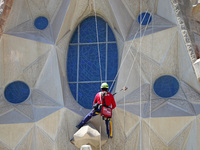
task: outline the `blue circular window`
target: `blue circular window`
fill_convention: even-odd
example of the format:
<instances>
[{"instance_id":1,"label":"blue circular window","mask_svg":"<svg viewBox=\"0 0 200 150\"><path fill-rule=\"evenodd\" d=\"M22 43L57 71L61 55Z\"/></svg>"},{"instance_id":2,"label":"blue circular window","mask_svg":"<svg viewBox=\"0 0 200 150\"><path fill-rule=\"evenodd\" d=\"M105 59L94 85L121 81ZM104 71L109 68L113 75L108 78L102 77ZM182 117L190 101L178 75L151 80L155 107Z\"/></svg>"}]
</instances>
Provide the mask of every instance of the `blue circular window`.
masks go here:
<instances>
[{"instance_id":1,"label":"blue circular window","mask_svg":"<svg viewBox=\"0 0 200 150\"><path fill-rule=\"evenodd\" d=\"M160 97L164 98L168 98L173 96L178 92L179 88L179 84L178 80L174 77L170 75L164 75L162 76L157 79L156 80L154 83L153 88L155 93Z\"/></svg>"},{"instance_id":2,"label":"blue circular window","mask_svg":"<svg viewBox=\"0 0 200 150\"><path fill-rule=\"evenodd\" d=\"M38 29L40 30L44 30L48 25L48 19L45 17L41 16L37 18L36 18L34 22L34 26Z\"/></svg>"},{"instance_id":3,"label":"blue circular window","mask_svg":"<svg viewBox=\"0 0 200 150\"><path fill-rule=\"evenodd\" d=\"M30 94L30 90L29 86L25 83L21 81L15 81L7 85L5 89L4 94L5 97L8 102L13 103L15 104L24 102L27 98L28 100L28 98Z\"/></svg>"},{"instance_id":4,"label":"blue circular window","mask_svg":"<svg viewBox=\"0 0 200 150\"><path fill-rule=\"evenodd\" d=\"M118 52L117 45L114 34L109 26L102 18L91 16L82 21L78 26L75 31L71 39L69 46L67 60L67 74L69 86L72 94L79 104L86 108L91 109L92 107L93 101L96 94L100 89L101 82L107 82L109 86L114 85L114 79L117 73L118 67ZM109 91L113 90L110 87ZM95 30L97 26L97 31Z\"/></svg>"},{"instance_id":5,"label":"blue circular window","mask_svg":"<svg viewBox=\"0 0 200 150\"><path fill-rule=\"evenodd\" d=\"M138 23L142 25L146 25L151 23L152 19L152 15L151 14L147 12L145 12L141 13L138 17Z\"/></svg>"}]
</instances>

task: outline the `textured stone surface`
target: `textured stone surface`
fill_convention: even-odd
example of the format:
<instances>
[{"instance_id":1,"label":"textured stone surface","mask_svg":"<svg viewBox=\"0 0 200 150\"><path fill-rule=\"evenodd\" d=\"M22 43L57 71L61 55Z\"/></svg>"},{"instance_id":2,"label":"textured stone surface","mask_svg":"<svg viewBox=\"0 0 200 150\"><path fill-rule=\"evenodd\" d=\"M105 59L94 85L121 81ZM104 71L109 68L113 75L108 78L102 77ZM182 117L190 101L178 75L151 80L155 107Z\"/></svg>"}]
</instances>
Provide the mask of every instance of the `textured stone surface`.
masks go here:
<instances>
[{"instance_id":1,"label":"textured stone surface","mask_svg":"<svg viewBox=\"0 0 200 150\"><path fill-rule=\"evenodd\" d=\"M20 139L21 141L31 129L33 126L32 122L27 124L1 124L0 127L1 132L0 137L1 141L3 142L11 148L13 149L14 148L20 143Z\"/></svg>"},{"instance_id":2,"label":"textured stone surface","mask_svg":"<svg viewBox=\"0 0 200 150\"><path fill-rule=\"evenodd\" d=\"M171 118L155 118L145 119L145 120L156 134L160 137L168 144L178 135L182 133L189 124L191 127L191 122L196 118L192 117L186 117L182 118L175 117Z\"/></svg>"},{"instance_id":3,"label":"textured stone surface","mask_svg":"<svg viewBox=\"0 0 200 150\"><path fill-rule=\"evenodd\" d=\"M79 129L73 136L73 140L71 141L77 148L81 148L82 145L91 145L96 148L97 148L101 147L99 146L105 144L106 140L104 138L106 137L102 137L100 133L93 127L95 126L89 125L85 125Z\"/></svg>"},{"instance_id":4,"label":"textured stone surface","mask_svg":"<svg viewBox=\"0 0 200 150\"><path fill-rule=\"evenodd\" d=\"M195 60L194 66L196 75L199 82L200 82L200 68L199 70L200 66L200 60L199 58L196 62Z\"/></svg>"},{"instance_id":5,"label":"textured stone surface","mask_svg":"<svg viewBox=\"0 0 200 150\"><path fill-rule=\"evenodd\" d=\"M111 0L61 0L57 1L51 0L40 1L36 0L16 0L18 1L7 0L5 6L0 22L0 132L0 149L5 150L9 150L13 149L20 150L35 149L62 150L78 150L70 141L74 134L77 130L76 126L89 111L80 106L74 99L70 91L66 75L66 64L68 44L74 31L78 24L88 16L95 15L103 17L113 30L116 38L119 51L119 71L116 80L116 91L120 90L125 85L129 89L125 92L119 92L115 97L117 104L117 108L113 112L113 138L109 140L100 148L104 150L141 149L163 150L174 149L181 149L190 150L199 148L200 132L199 128L200 122L200 86L197 80L199 77L199 64L193 47L197 45L198 37L193 37L191 32L199 33L199 25L194 18L188 18L192 7L187 0L180 1L176 0L127 0L114 2ZM25 81L31 88L31 97L23 103L15 105L7 102L3 95L6 85L11 82L19 79ZM169 74L174 76L179 80L180 88L177 94L170 98L166 99L158 97L153 90L153 83L160 75ZM38 31L33 25L34 19L42 14L49 19L49 27L43 31ZM152 23L147 26L140 26L137 21L138 15L144 11L154 12ZM99 132L98 136L106 134L105 122L98 116L92 118L90 122ZM90 141L91 145L95 143ZM99 141L95 144L99 145Z\"/></svg>"},{"instance_id":6,"label":"textured stone surface","mask_svg":"<svg viewBox=\"0 0 200 150\"><path fill-rule=\"evenodd\" d=\"M194 62L196 60L196 56L194 50L194 46L191 41L191 39L192 37L188 35L192 35L191 34L187 32L191 32L190 31L186 29L189 29L189 25L187 24L189 20L190 19L186 16L189 16L189 11L191 7L190 1L185 0L180 2L181 3L174 1L176 0L171 0L172 4L172 6L173 6L176 13L178 24L180 27L182 34L184 38L185 44L187 45L187 49L190 56L192 62Z\"/></svg>"}]
</instances>

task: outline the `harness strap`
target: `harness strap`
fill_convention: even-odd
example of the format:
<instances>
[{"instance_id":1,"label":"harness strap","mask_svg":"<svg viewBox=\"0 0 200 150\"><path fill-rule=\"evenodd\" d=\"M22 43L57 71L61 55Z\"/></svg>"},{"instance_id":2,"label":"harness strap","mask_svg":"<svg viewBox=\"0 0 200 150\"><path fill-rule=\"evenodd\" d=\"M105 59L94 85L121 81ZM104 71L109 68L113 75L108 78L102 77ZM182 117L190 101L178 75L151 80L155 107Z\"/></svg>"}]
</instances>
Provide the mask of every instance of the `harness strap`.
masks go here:
<instances>
[{"instance_id":1,"label":"harness strap","mask_svg":"<svg viewBox=\"0 0 200 150\"><path fill-rule=\"evenodd\" d=\"M112 115L112 111L111 107L106 105L105 100L105 94L108 92L106 92L102 94L102 92L99 93L100 97L100 100L102 105L101 110L101 115L103 118L101 119L106 120L104 119L109 120L109 117L110 119ZM101 95L103 95L103 103L102 100ZM108 114L109 111L111 114Z\"/></svg>"},{"instance_id":2,"label":"harness strap","mask_svg":"<svg viewBox=\"0 0 200 150\"><path fill-rule=\"evenodd\" d=\"M105 101L105 94L107 93L103 93L103 105L106 106Z\"/></svg>"},{"instance_id":3,"label":"harness strap","mask_svg":"<svg viewBox=\"0 0 200 150\"><path fill-rule=\"evenodd\" d=\"M100 100L103 106L110 107L106 105L105 100L105 94L108 92L106 92L102 94L102 92L100 92ZM101 95L103 95L103 101L102 103Z\"/></svg>"}]
</instances>

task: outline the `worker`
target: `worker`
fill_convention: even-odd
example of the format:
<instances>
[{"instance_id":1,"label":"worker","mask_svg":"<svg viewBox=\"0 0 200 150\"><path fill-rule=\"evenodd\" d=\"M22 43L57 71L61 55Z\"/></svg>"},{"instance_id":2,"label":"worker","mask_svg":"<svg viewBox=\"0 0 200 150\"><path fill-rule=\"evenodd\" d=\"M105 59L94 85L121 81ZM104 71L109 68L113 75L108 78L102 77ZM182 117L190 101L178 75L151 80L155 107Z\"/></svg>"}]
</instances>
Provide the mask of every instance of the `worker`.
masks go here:
<instances>
[{"instance_id":1,"label":"worker","mask_svg":"<svg viewBox=\"0 0 200 150\"><path fill-rule=\"evenodd\" d=\"M116 106L116 104L114 98L112 94L108 92L109 87L107 83L102 83L101 86L101 92L99 92L97 93L93 102L93 108L85 117L85 118L75 127L80 128L88 122L92 117L92 116L96 116L98 114L104 115L101 111L103 106L105 106L111 109L111 114L112 112L112 108L113 110ZM109 133L110 132L108 127L108 123L109 119L105 119L105 121L107 129L107 134L110 135ZM112 136L108 136L110 137Z\"/></svg>"}]
</instances>

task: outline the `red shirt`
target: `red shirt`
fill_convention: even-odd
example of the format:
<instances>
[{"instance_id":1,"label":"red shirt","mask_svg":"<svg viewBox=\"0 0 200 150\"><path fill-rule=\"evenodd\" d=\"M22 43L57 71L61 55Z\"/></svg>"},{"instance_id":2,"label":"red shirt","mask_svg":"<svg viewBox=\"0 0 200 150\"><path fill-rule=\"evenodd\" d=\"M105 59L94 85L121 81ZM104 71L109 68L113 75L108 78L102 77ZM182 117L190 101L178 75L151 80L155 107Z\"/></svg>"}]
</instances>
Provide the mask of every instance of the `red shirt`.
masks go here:
<instances>
[{"instance_id":1,"label":"red shirt","mask_svg":"<svg viewBox=\"0 0 200 150\"><path fill-rule=\"evenodd\" d=\"M111 93L107 92L105 95L105 104L108 106L113 106L110 108L114 109L116 106L116 105L113 95ZM102 92L97 93L93 102L93 106L95 103L102 104L103 104L103 95L104 91ZM100 100L100 96L101 94L101 98Z\"/></svg>"}]
</instances>

